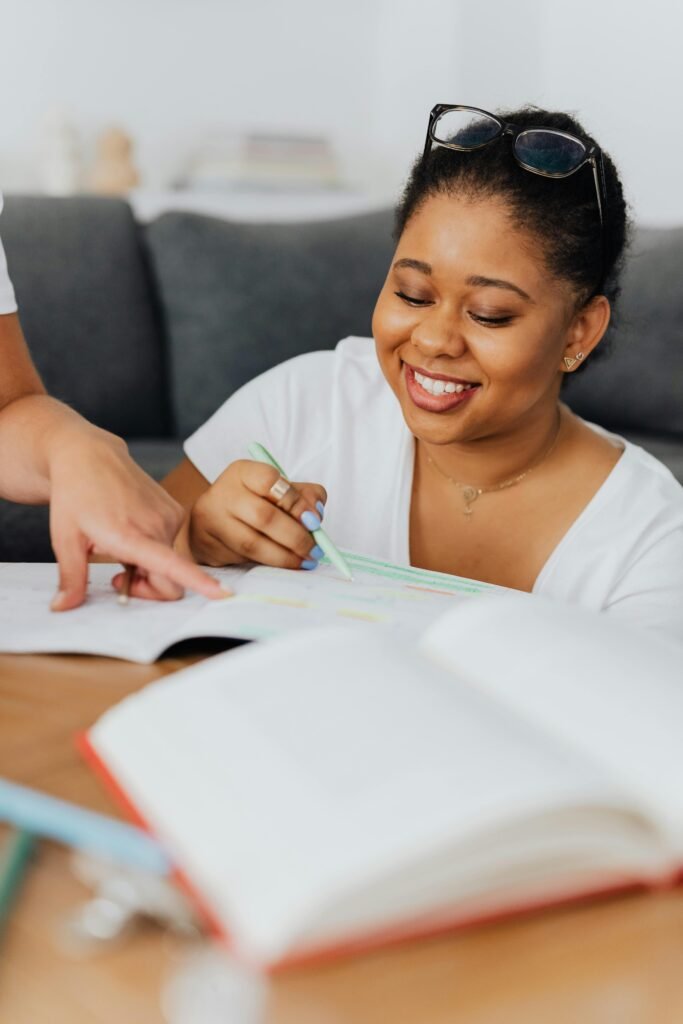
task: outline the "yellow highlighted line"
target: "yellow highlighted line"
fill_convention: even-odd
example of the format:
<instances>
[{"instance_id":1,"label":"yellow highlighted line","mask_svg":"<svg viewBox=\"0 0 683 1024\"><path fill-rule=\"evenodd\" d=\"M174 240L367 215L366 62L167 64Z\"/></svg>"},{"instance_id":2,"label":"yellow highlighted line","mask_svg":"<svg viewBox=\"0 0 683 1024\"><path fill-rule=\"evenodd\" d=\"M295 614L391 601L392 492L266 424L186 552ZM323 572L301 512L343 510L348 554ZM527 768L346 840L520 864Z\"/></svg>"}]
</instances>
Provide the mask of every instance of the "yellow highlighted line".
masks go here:
<instances>
[{"instance_id":1,"label":"yellow highlighted line","mask_svg":"<svg viewBox=\"0 0 683 1024\"><path fill-rule=\"evenodd\" d=\"M382 616L366 612L350 609L338 609L336 613L340 616L368 621L380 622L383 621Z\"/></svg>"}]
</instances>

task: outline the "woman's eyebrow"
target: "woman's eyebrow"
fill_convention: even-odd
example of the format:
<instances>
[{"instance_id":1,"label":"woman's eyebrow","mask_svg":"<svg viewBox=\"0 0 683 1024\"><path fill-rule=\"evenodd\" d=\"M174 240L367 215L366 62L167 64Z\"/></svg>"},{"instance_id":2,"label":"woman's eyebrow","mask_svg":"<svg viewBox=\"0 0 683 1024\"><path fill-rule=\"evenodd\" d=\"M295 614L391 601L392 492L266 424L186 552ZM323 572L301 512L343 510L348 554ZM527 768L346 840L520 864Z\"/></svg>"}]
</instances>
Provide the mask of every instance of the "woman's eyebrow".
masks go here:
<instances>
[{"instance_id":1,"label":"woman's eyebrow","mask_svg":"<svg viewBox=\"0 0 683 1024\"><path fill-rule=\"evenodd\" d=\"M431 275L432 271L431 265L422 261L410 258L402 258L395 262L392 269L398 269L405 268L414 269L427 275Z\"/></svg>"},{"instance_id":2,"label":"woman's eyebrow","mask_svg":"<svg viewBox=\"0 0 683 1024\"><path fill-rule=\"evenodd\" d=\"M524 299L534 304L534 300L523 289L511 282L501 279L490 278L480 275L472 275L466 279L466 284L475 287L495 287L512 291L518 294ZM432 275L432 265L423 261L411 258L401 258L392 265L394 270L405 268L416 270L426 275Z\"/></svg>"},{"instance_id":3,"label":"woman's eyebrow","mask_svg":"<svg viewBox=\"0 0 683 1024\"><path fill-rule=\"evenodd\" d=\"M478 275L474 275L466 278L466 284L475 287L495 287L513 291L526 300L533 303L534 301L524 290L511 282L501 279L494 279Z\"/></svg>"}]
</instances>

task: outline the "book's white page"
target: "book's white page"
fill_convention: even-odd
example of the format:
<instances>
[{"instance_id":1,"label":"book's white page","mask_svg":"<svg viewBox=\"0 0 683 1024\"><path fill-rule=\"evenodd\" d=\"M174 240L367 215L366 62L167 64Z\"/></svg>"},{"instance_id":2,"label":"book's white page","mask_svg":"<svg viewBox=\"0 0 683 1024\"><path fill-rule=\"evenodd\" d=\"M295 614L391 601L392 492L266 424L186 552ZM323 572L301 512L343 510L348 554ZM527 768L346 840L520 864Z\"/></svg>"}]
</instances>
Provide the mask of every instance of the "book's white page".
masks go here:
<instances>
[{"instance_id":1,"label":"book's white page","mask_svg":"<svg viewBox=\"0 0 683 1024\"><path fill-rule=\"evenodd\" d=\"M563 807L627 808L627 800L602 773L458 681L450 672L431 665L392 633L334 628L304 631L219 656L151 686L105 714L89 734L93 746L143 816L246 954L267 961L276 959L315 923L316 913L347 894L405 870L413 871L459 841ZM643 828L652 855L652 834Z\"/></svg>"},{"instance_id":2,"label":"book's white page","mask_svg":"<svg viewBox=\"0 0 683 1024\"><path fill-rule=\"evenodd\" d=\"M298 937L298 945L315 949L322 941L343 943L343 934L372 935L381 921L381 929L409 922L411 929L419 930L421 921L429 920L430 930L440 922L451 926L483 915L563 901L570 897L632 885L635 878L641 882L661 880L663 862L661 846L655 854L652 831L645 829L643 820L612 807L583 804L496 826L488 833L478 832L451 844L392 874L390 868L354 896L336 894L312 919L309 934Z\"/></svg>"},{"instance_id":3,"label":"book's white page","mask_svg":"<svg viewBox=\"0 0 683 1024\"><path fill-rule=\"evenodd\" d=\"M622 627L604 615L519 593L509 592L503 596L489 595L464 605L457 614L448 613L423 636L419 646L428 656L450 668L477 688L548 734L568 743L621 780L668 834L679 859L683 853L683 648L650 633Z\"/></svg>"},{"instance_id":4,"label":"book's white page","mask_svg":"<svg viewBox=\"0 0 683 1024\"><path fill-rule=\"evenodd\" d=\"M119 605L110 581L118 567L100 564L89 567L90 584L86 604L67 613L53 614L48 607L57 587L57 566L53 563L0 563L0 651L17 653L40 652L71 652L99 654L143 662L154 661L167 647L180 640L203 637L255 640L307 626L343 622L361 626L397 627L416 636L455 602L496 588L446 575L391 565L360 556L348 555L355 575L353 584L345 580L328 564L322 564L313 572L267 568L233 567L209 570L227 587L235 591L236 597L214 602L190 593L178 602L155 602L132 598L125 606Z\"/></svg>"}]
</instances>

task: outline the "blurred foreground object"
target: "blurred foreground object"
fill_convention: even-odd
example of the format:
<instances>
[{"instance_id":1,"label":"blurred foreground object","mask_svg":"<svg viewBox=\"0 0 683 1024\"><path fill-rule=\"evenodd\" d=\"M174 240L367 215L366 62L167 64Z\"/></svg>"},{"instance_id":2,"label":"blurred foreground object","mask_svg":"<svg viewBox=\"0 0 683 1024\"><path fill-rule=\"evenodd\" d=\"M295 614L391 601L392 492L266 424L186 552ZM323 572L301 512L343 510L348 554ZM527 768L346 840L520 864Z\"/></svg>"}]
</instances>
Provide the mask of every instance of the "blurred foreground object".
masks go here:
<instances>
[{"instance_id":1,"label":"blurred foreground object","mask_svg":"<svg viewBox=\"0 0 683 1024\"><path fill-rule=\"evenodd\" d=\"M167 1024L260 1024L264 1019L267 994L267 982L265 976L250 970L230 957L225 950L217 946L203 948L188 954L168 980L162 994L162 1007Z\"/></svg>"},{"instance_id":2,"label":"blurred foreground object","mask_svg":"<svg viewBox=\"0 0 683 1024\"><path fill-rule=\"evenodd\" d=\"M555 599L495 590L456 600L416 638L404 630L333 625L300 629L231 651L152 684L105 713L83 739L91 760L105 769L167 849L237 956L263 968L358 952L365 948L625 889L671 885L683 869L683 763L680 756L683 647L650 631ZM567 656L567 635L578 641Z\"/></svg>"},{"instance_id":3,"label":"blurred foreground object","mask_svg":"<svg viewBox=\"0 0 683 1024\"><path fill-rule=\"evenodd\" d=\"M183 893L169 880L151 872L121 865L107 859L78 852L71 856L71 869L78 880L93 890L94 895L79 907L63 922L58 935L59 946L70 955L82 956L94 953L128 937L143 920L153 921L159 926L192 937L200 934L199 922Z\"/></svg>"},{"instance_id":4,"label":"blurred foreground object","mask_svg":"<svg viewBox=\"0 0 683 1024\"><path fill-rule=\"evenodd\" d=\"M12 829L4 845L0 859L0 941L34 848L35 842L32 833L22 829L16 830Z\"/></svg>"},{"instance_id":5,"label":"blurred foreground object","mask_svg":"<svg viewBox=\"0 0 683 1024\"><path fill-rule=\"evenodd\" d=\"M133 143L131 137L119 127L111 127L101 134L98 140L95 163L89 179L90 191L104 195L122 195L140 184L140 177L133 161Z\"/></svg>"},{"instance_id":6,"label":"blurred foreground object","mask_svg":"<svg viewBox=\"0 0 683 1024\"><path fill-rule=\"evenodd\" d=\"M140 828L88 810L68 801L61 800L37 790L0 778L0 821L9 823L20 829L93 853L100 853L113 861L136 867L145 871L165 875L169 873L170 865L166 855L156 841Z\"/></svg>"}]
</instances>

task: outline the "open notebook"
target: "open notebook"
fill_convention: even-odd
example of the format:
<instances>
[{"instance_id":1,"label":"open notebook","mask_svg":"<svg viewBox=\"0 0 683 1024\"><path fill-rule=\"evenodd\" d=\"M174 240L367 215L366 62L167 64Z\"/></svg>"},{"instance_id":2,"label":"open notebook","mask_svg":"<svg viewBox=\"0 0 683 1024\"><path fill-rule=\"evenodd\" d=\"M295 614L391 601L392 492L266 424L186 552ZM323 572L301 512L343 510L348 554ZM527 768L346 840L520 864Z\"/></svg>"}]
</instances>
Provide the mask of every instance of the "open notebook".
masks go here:
<instances>
[{"instance_id":1,"label":"open notebook","mask_svg":"<svg viewBox=\"0 0 683 1024\"><path fill-rule=\"evenodd\" d=\"M323 563L314 572L282 570L265 567L211 569L212 573L237 596L214 602L193 594L178 602L158 602L134 599L122 608L109 581L119 567L92 564L87 604L78 609L57 615L48 609L58 581L55 563L0 563L0 653L61 652L99 654L142 662L152 662L177 641L205 637L247 640L261 639L301 627L337 623L396 628L416 634L455 601L500 588L448 575L388 564L361 555L345 553L354 573L354 583L347 582L331 565Z\"/></svg>"},{"instance_id":2,"label":"open notebook","mask_svg":"<svg viewBox=\"0 0 683 1024\"><path fill-rule=\"evenodd\" d=\"M683 867L683 648L615 626L603 616L520 594L491 594L449 610L415 642L386 632L335 627L301 631L224 654L151 685L106 713L88 733L83 748L145 824L160 838L194 893L239 955L264 966L362 947L622 887L671 883Z\"/></svg>"}]
</instances>

